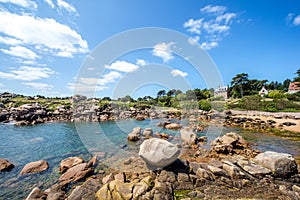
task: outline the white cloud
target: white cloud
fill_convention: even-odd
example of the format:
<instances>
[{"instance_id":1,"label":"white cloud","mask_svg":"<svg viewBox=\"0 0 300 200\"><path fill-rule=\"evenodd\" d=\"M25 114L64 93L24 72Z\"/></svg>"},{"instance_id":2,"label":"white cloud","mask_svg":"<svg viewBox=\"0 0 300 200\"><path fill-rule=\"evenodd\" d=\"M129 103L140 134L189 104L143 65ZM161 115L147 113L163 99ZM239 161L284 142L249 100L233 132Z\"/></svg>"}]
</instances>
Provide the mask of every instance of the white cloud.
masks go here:
<instances>
[{"instance_id":1,"label":"white cloud","mask_svg":"<svg viewBox=\"0 0 300 200\"><path fill-rule=\"evenodd\" d=\"M153 51L152 50L153 55L158 57L162 58L165 63L166 63L174 58L171 52L172 52L171 49L174 44L173 42L167 43L166 43L162 42L164 43L159 43L155 45Z\"/></svg>"},{"instance_id":2,"label":"white cloud","mask_svg":"<svg viewBox=\"0 0 300 200\"><path fill-rule=\"evenodd\" d=\"M105 65L106 70L107 69L111 69L123 72L132 72L136 71L139 67L137 65L130 63L129 63L125 61L117 61L115 62L110 65Z\"/></svg>"},{"instance_id":3,"label":"white cloud","mask_svg":"<svg viewBox=\"0 0 300 200\"><path fill-rule=\"evenodd\" d=\"M25 83L21 83L23 84L30 87L39 92L43 93L49 91L51 91L53 88L53 86L45 83L35 82L23 82Z\"/></svg>"},{"instance_id":4,"label":"white cloud","mask_svg":"<svg viewBox=\"0 0 300 200\"><path fill-rule=\"evenodd\" d=\"M103 75L101 78L87 77L82 77L78 79L76 83L69 83L67 87L68 88L71 90L75 90L77 92L97 91L103 90L108 88L106 85L114 82L121 77L122 77L121 73L113 71Z\"/></svg>"},{"instance_id":5,"label":"white cloud","mask_svg":"<svg viewBox=\"0 0 300 200\"><path fill-rule=\"evenodd\" d=\"M78 15L78 13L74 6L62 0L57 0L57 6L61 9L63 9L70 13L72 13L76 15Z\"/></svg>"},{"instance_id":6,"label":"white cloud","mask_svg":"<svg viewBox=\"0 0 300 200\"><path fill-rule=\"evenodd\" d=\"M6 44L9 45L16 45L21 44L21 41L13 38L8 37L4 37L0 36L0 43Z\"/></svg>"},{"instance_id":7,"label":"white cloud","mask_svg":"<svg viewBox=\"0 0 300 200\"><path fill-rule=\"evenodd\" d=\"M69 27L65 25L59 23L53 19L49 18L35 18L35 17L23 14L24 15L19 15L0 10L0 33L4 34L8 36L17 40L21 41L23 45L31 45L37 49L59 56L65 57L69 57L75 54L88 52L88 46L86 41L75 31Z\"/></svg>"},{"instance_id":8,"label":"white cloud","mask_svg":"<svg viewBox=\"0 0 300 200\"><path fill-rule=\"evenodd\" d=\"M191 19L190 19L184 23L184 28L189 28L186 30L192 33L199 34L201 33L201 28L203 20L203 18L197 20Z\"/></svg>"},{"instance_id":9,"label":"white cloud","mask_svg":"<svg viewBox=\"0 0 300 200\"><path fill-rule=\"evenodd\" d=\"M12 70L8 73L4 72L0 72L0 78L2 78L12 80L19 80L28 81L37 80L43 78L47 78L56 72L49 68L42 68L34 67L22 66L17 70Z\"/></svg>"},{"instance_id":10,"label":"white cloud","mask_svg":"<svg viewBox=\"0 0 300 200\"><path fill-rule=\"evenodd\" d=\"M300 15L299 15L295 17L293 21L293 24L296 26L300 25Z\"/></svg>"},{"instance_id":11,"label":"white cloud","mask_svg":"<svg viewBox=\"0 0 300 200\"><path fill-rule=\"evenodd\" d=\"M34 60L39 57L34 52L27 48L20 46L16 46L14 47L10 47L10 49L9 50L5 49L1 49L1 51L7 54L31 60Z\"/></svg>"},{"instance_id":12,"label":"white cloud","mask_svg":"<svg viewBox=\"0 0 300 200\"><path fill-rule=\"evenodd\" d=\"M227 24L232 20L232 19L236 17L236 14L234 13L226 13L222 15L220 15L216 18L216 22L222 22L224 20L226 25Z\"/></svg>"},{"instance_id":13,"label":"white cloud","mask_svg":"<svg viewBox=\"0 0 300 200\"><path fill-rule=\"evenodd\" d=\"M136 65L141 66L145 66L147 64L145 60L141 59L137 59L136 61Z\"/></svg>"},{"instance_id":14,"label":"white cloud","mask_svg":"<svg viewBox=\"0 0 300 200\"><path fill-rule=\"evenodd\" d=\"M208 5L200 9L201 12L206 13L217 14L221 14L223 13L228 9L224 6L218 6Z\"/></svg>"},{"instance_id":15,"label":"white cloud","mask_svg":"<svg viewBox=\"0 0 300 200\"><path fill-rule=\"evenodd\" d=\"M209 50L213 48L218 46L218 43L214 41L212 42L204 42L200 44L202 45L200 45L202 49L207 50Z\"/></svg>"},{"instance_id":16,"label":"white cloud","mask_svg":"<svg viewBox=\"0 0 300 200\"><path fill-rule=\"evenodd\" d=\"M28 0L0 0L0 3L9 3L13 4L26 8L32 8L36 9L38 7L36 3L34 1Z\"/></svg>"},{"instance_id":17,"label":"white cloud","mask_svg":"<svg viewBox=\"0 0 300 200\"><path fill-rule=\"evenodd\" d=\"M52 8L56 7L55 6L53 2L51 1L53 0L43 0Z\"/></svg>"},{"instance_id":18,"label":"white cloud","mask_svg":"<svg viewBox=\"0 0 300 200\"><path fill-rule=\"evenodd\" d=\"M194 37L190 37L189 36L188 41L191 45L195 45L199 42L200 38L198 35Z\"/></svg>"},{"instance_id":19,"label":"white cloud","mask_svg":"<svg viewBox=\"0 0 300 200\"><path fill-rule=\"evenodd\" d=\"M237 17L237 13L227 12L227 8L224 6L218 6L208 5L200 9L203 14L201 18L197 19L190 19L183 24L184 28L189 32L193 34L188 40L189 43L193 45L200 43L202 48L206 50L209 50L213 48L218 46L219 42L228 34L233 20ZM199 39L201 34L201 40Z\"/></svg>"},{"instance_id":20,"label":"white cloud","mask_svg":"<svg viewBox=\"0 0 300 200\"><path fill-rule=\"evenodd\" d=\"M173 77L178 76L185 77L189 74L187 73L177 69L171 71L172 76L175 76Z\"/></svg>"}]
</instances>

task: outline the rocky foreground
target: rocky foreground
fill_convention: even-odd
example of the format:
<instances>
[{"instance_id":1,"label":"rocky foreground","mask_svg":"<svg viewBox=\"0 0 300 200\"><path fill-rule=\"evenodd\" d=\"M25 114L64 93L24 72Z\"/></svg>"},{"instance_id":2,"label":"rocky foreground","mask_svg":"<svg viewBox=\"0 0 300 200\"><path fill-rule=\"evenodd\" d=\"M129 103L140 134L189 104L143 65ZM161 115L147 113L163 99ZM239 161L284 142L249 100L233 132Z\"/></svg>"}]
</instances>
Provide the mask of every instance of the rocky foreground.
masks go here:
<instances>
[{"instance_id":1,"label":"rocky foreground","mask_svg":"<svg viewBox=\"0 0 300 200\"><path fill-rule=\"evenodd\" d=\"M140 146L139 156L129 158L116 164L117 168L103 171L95 170L96 165L104 165L106 161L98 161L96 156L86 163L81 157L70 157L61 161L59 171L61 175L57 183L50 188L44 191L39 188L34 188L28 195L27 200L46 199L68 199L72 200L87 199L101 199L105 200L112 199L200 199L290 199L295 200L300 199L300 177L295 160L291 155L269 151L261 152L253 149L240 135L231 132L214 140L209 151L202 148L203 141L198 138L192 139L194 135L188 130L182 129L181 134L182 143L176 145L159 138L153 138L150 133L149 139L145 139ZM48 169L47 161L41 161L26 164L20 174L38 173ZM0 164L1 171L8 171L14 166L6 160L1 159Z\"/></svg>"}]
</instances>

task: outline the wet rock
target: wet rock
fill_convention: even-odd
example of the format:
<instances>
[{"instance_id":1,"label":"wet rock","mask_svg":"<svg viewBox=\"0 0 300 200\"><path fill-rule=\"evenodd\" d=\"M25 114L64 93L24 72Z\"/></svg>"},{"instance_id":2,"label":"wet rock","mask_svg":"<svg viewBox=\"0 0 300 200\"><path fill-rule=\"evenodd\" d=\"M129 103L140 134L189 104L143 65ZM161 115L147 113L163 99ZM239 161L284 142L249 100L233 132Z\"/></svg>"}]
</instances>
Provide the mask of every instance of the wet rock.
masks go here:
<instances>
[{"instance_id":1,"label":"wet rock","mask_svg":"<svg viewBox=\"0 0 300 200\"><path fill-rule=\"evenodd\" d=\"M35 187L30 193L25 200L46 200L47 196L47 194L45 194L42 190L37 187Z\"/></svg>"},{"instance_id":2,"label":"wet rock","mask_svg":"<svg viewBox=\"0 0 300 200\"><path fill-rule=\"evenodd\" d=\"M165 128L166 124L167 125L172 123L169 121L162 121L164 122L160 122L156 124L156 126Z\"/></svg>"},{"instance_id":3,"label":"wet rock","mask_svg":"<svg viewBox=\"0 0 300 200\"><path fill-rule=\"evenodd\" d=\"M192 129L186 128L184 128L180 130L181 139L182 141L187 143L188 144L196 144L197 142L197 137L196 133L193 132Z\"/></svg>"},{"instance_id":4,"label":"wet rock","mask_svg":"<svg viewBox=\"0 0 300 200\"><path fill-rule=\"evenodd\" d=\"M68 199L73 200L81 200L85 199L86 200L90 200L95 199L95 193L100 189L102 185L100 183L97 179L88 179L83 185L79 186L76 187L71 193L68 198Z\"/></svg>"},{"instance_id":5,"label":"wet rock","mask_svg":"<svg viewBox=\"0 0 300 200\"><path fill-rule=\"evenodd\" d=\"M136 127L131 131L133 132L129 133L127 139L130 141L136 141L140 139L141 129L141 127Z\"/></svg>"},{"instance_id":6,"label":"wet rock","mask_svg":"<svg viewBox=\"0 0 300 200\"><path fill-rule=\"evenodd\" d=\"M147 138L149 138L153 137L153 130L150 128L145 128L142 135Z\"/></svg>"},{"instance_id":7,"label":"wet rock","mask_svg":"<svg viewBox=\"0 0 300 200\"><path fill-rule=\"evenodd\" d=\"M261 153L254 158L253 161L258 164L266 168L270 169L275 177L286 178L288 178L293 175L297 173L297 165L294 158L289 154L273 152L274 151L267 151L263 153Z\"/></svg>"},{"instance_id":8,"label":"wet rock","mask_svg":"<svg viewBox=\"0 0 300 200\"><path fill-rule=\"evenodd\" d=\"M169 124L165 125L165 128L175 130L179 130L182 126L180 124L174 123Z\"/></svg>"},{"instance_id":9,"label":"wet rock","mask_svg":"<svg viewBox=\"0 0 300 200\"><path fill-rule=\"evenodd\" d=\"M32 162L25 165L21 171L20 173L21 175L31 173L36 173L41 172L47 170L49 166L48 167L48 163L44 160L40 160L38 161Z\"/></svg>"},{"instance_id":10,"label":"wet rock","mask_svg":"<svg viewBox=\"0 0 300 200\"><path fill-rule=\"evenodd\" d=\"M59 180L62 185L65 185L69 183L81 180L93 174L94 170L94 168L89 166L87 163L81 163L69 169L63 174L60 176Z\"/></svg>"},{"instance_id":11,"label":"wet rock","mask_svg":"<svg viewBox=\"0 0 300 200\"><path fill-rule=\"evenodd\" d=\"M9 162L8 160L4 159L0 159L0 172L7 171L9 171L14 168L14 165Z\"/></svg>"},{"instance_id":12,"label":"wet rock","mask_svg":"<svg viewBox=\"0 0 300 200\"><path fill-rule=\"evenodd\" d=\"M60 173L64 173L65 172L70 168L79 164L84 163L84 159L80 157L71 157L67 158L61 161L60 164L60 170L59 168Z\"/></svg>"},{"instance_id":13,"label":"wet rock","mask_svg":"<svg viewBox=\"0 0 300 200\"><path fill-rule=\"evenodd\" d=\"M282 124L286 126L293 126L298 124L291 122L290 122L283 122Z\"/></svg>"},{"instance_id":14,"label":"wet rock","mask_svg":"<svg viewBox=\"0 0 300 200\"><path fill-rule=\"evenodd\" d=\"M178 157L180 154L180 150L173 144L167 141L161 139L155 138L151 138L153 139L148 139L143 142L140 147L139 154L142 159L146 162L149 168L162 168L167 166L174 162Z\"/></svg>"},{"instance_id":15,"label":"wet rock","mask_svg":"<svg viewBox=\"0 0 300 200\"><path fill-rule=\"evenodd\" d=\"M135 119L138 121L142 121L146 119L145 118L143 115L137 115Z\"/></svg>"}]
</instances>

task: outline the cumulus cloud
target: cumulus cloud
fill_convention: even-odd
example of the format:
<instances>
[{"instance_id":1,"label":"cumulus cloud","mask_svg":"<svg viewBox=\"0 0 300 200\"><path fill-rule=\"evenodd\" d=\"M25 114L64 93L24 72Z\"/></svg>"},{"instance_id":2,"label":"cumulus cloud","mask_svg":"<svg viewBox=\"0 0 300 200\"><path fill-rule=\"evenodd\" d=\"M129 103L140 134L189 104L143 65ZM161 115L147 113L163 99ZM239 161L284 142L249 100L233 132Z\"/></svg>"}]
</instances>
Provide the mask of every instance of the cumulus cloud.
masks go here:
<instances>
[{"instance_id":1,"label":"cumulus cloud","mask_svg":"<svg viewBox=\"0 0 300 200\"><path fill-rule=\"evenodd\" d=\"M152 50L153 55L158 57L162 58L165 63L166 63L174 58L174 57L171 52L172 52L171 49L174 44L173 42L167 43L162 42L164 43L159 43L155 45L153 51Z\"/></svg>"},{"instance_id":2,"label":"cumulus cloud","mask_svg":"<svg viewBox=\"0 0 300 200\"><path fill-rule=\"evenodd\" d=\"M0 72L0 78L12 80L17 80L30 81L37 80L43 78L47 78L56 72L49 68L31 67L25 66L21 66L20 68L16 70L12 70L9 72Z\"/></svg>"},{"instance_id":3,"label":"cumulus cloud","mask_svg":"<svg viewBox=\"0 0 300 200\"><path fill-rule=\"evenodd\" d=\"M55 6L52 0L43 0L52 8L56 7Z\"/></svg>"},{"instance_id":4,"label":"cumulus cloud","mask_svg":"<svg viewBox=\"0 0 300 200\"><path fill-rule=\"evenodd\" d=\"M141 59L137 59L136 61L136 65L141 66L145 66L147 64L145 60Z\"/></svg>"},{"instance_id":5,"label":"cumulus cloud","mask_svg":"<svg viewBox=\"0 0 300 200\"><path fill-rule=\"evenodd\" d=\"M0 43L8 45L17 45L22 43L22 41L9 37L2 37L0 34Z\"/></svg>"},{"instance_id":6,"label":"cumulus cloud","mask_svg":"<svg viewBox=\"0 0 300 200\"><path fill-rule=\"evenodd\" d=\"M201 46L206 50L208 50L218 46L218 44L229 32L232 21L237 17L237 13L227 12L226 6L218 6L208 5L200 9L203 14L201 18L197 19L190 19L186 21L183 25L184 28L186 28L187 32L191 33L192 35L188 40L189 43L193 45L201 42ZM200 34L201 38L202 41L200 41Z\"/></svg>"},{"instance_id":7,"label":"cumulus cloud","mask_svg":"<svg viewBox=\"0 0 300 200\"><path fill-rule=\"evenodd\" d=\"M105 65L106 70L107 69L111 69L123 72L132 72L136 71L139 67L137 65L130 63L129 63L125 61L117 61L115 62L110 65Z\"/></svg>"},{"instance_id":8,"label":"cumulus cloud","mask_svg":"<svg viewBox=\"0 0 300 200\"><path fill-rule=\"evenodd\" d=\"M55 20L51 18L37 18L33 16L23 14L21 15L16 14L5 11L0 11L0 33L4 34L11 38L15 38L18 42L19 41L24 45L30 45L34 46L37 50L42 50L48 53L63 57L70 57L75 54L86 53L88 52L88 45L86 41L82 39L81 35L74 30L67 26L59 23Z\"/></svg>"},{"instance_id":9,"label":"cumulus cloud","mask_svg":"<svg viewBox=\"0 0 300 200\"><path fill-rule=\"evenodd\" d=\"M187 31L192 33L199 34L201 33L201 29L202 23L204 19L202 18L197 20L191 19L190 19L184 23L184 28L187 28Z\"/></svg>"},{"instance_id":10,"label":"cumulus cloud","mask_svg":"<svg viewBox=\"0 0 300 200\"><path fill-rule=\"evenodd\" d=\"M200 45L202 49L207 50L209 50L213 48L218 46L218 43L213 41L214 42L204 42L200 44L202 45Z\"/></svg>"},{"instance_id":11,"label":"cumulus cloud","mask_svg":"<svg viewBox=\"0 0 300 200\"><path fill-rule=\"evenodd\" d=\"M189 36L188 41L191 45L195 45L199 42L200 38L198 35L194 37L190 37Z\"/></svg>"},{"instance_id":12,"label":"cumulus cloud","mask_svg":"<svg viewBox=\"0 0 300 200\"><path fill-rule=\"evenodd\" d=\"M74 6L62 0L57 0L57 5L59 9L61 9L65 10L70 13L72 13L76 15L78 15L78 13Z\"/></svg>"},{"instance_id":13,"label":"cumulus cloud","mask_svg":"<svg viewBox=\"0 0 300 200\"><path fill-rule=\"evenodd\" d=\"M296 26L300 25L300 15L299 15L295 17L293 21L293 24Z\"/></svg>"},{"instance_id":14,"label":"cumulus cloud","mask_svg":"<svg viewBox=\"0 0 300 200\"><path fill-rule=\"evenodd\" d=\"M31 8L29 9L33 8L36 9L38 7L36 3L34 1L28 0L0 0L0 3L8 3L13 4L26 8Z\"/></svg>"},{"instance_id":15,"label":"cumulus cloud","mask_svg":"<svg viewBox=\"0 0 300 200\"><path fill-rule=\"evenodd\" d=\"M20 46L16 46L14 47L10 47L10 49L9 50L5 49L1 49L1 51L7 54L14 56L23 58L31 60L35 60L38 57L36 53L27 48Z\"/></svg>"},{"instance_id":16,"label":"cumulus cloud","mask_svg":"<svg viewBox=\"0 0 300 200\"><path fill-rule=\"evenodd\" d=\"M187 73L177 69L175 69L171 71L172 76L175 76L173 77L178 76L185 77L189 74Z\"/></svg>"},{"instance_id":17,"label":"cumulus cloud","mask_svg":"<svg viewBox=\"0 0 300 200\"><path fill-rule=\"evenodd\" d=\"M221 14L223 13L228 9L224 6L218 6L208 5L200 9L201 12L206 13L217 14Z\"/></svg>"},{"instance_id":18,"label":"cumulus cloud","mask_svg":"<svg viewBox=\"0 0 300 200\"><path fill-rule=\"evenodd\" d=\"M37 92L44 93L52 90L53 88L53 86L49 84L37 82L25 82L21 84L28 86L33 89L37 91Z\"/></svg>"},{"instance_id":19,"label":"cumulus cloud","mask_svg":"<svg viewBox=\"0 0 300 200\"><path fill-rule=\"evenodd\" d=\"M89 77L80 77L77 81L76 83L70 83L69 82L68 87L70 90L74 90L77 92L97 91L103 90L108 88L107 85L108 84L113 83L122 76L121 73L113 71L103 75L101 78Z\"/></svg>"}]
</instances>

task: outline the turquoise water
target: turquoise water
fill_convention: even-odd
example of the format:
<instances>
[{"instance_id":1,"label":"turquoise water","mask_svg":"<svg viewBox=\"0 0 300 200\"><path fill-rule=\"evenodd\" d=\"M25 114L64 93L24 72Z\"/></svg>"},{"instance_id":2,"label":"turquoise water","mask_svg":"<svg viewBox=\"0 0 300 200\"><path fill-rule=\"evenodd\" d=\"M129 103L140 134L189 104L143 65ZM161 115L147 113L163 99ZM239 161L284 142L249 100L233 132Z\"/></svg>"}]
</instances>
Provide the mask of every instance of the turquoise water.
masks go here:
<instances>
[{"instance_id":1,"label":"turquoise water","mask_svg":"<svg viewBox=\"0 0 300 200\"><path fill-rule=\"evenodd\" d=\"M163 132L173 136L172 143L179 143L178 131L167 130L156 127L156 123L161 120L148 120L143 121L125 120L116 122L112 121L97 123L49 123L32 126L23 126L19 127L8 124L0 124L0 158L5 158L15 165L15 168L9 172L0 173L0 199L24 199L29 193L33 187L38 187L45 189L56 183L59 177L59 164L62 159L72 156L80 156L87 160L91 157L91 153L105 152L105 157L101 160L104 164L109 166L113 160L124 159L128 156L136 155L139 143L127 143L127 135L135 126L150 127L155 131ZM274 136L264 134L256 133L243 132L238 129L226 128L221 129L216 127L210 127L210 129L202 134L206 134L209 140L211 140L218 136L220 132L225 133L225 132L234 131L241 133L247 140L257 144L260 150L272 150L280 152L290 153L293 155L300 155L299 142L290 141ZM47 160L50 168L46 171L38 174L24 175L19 175L22 168L26 163L39 160L42 159Z\"/></svg>"}]
</instances>

